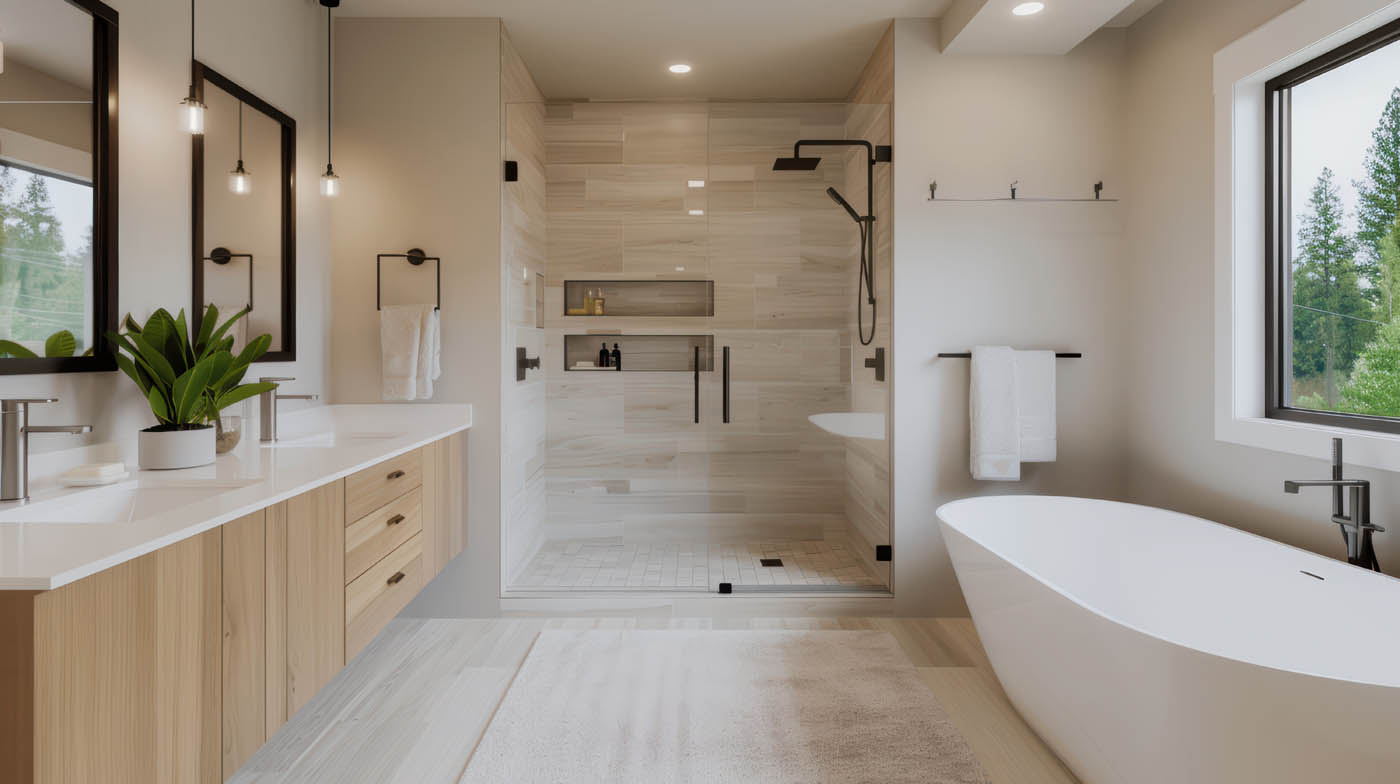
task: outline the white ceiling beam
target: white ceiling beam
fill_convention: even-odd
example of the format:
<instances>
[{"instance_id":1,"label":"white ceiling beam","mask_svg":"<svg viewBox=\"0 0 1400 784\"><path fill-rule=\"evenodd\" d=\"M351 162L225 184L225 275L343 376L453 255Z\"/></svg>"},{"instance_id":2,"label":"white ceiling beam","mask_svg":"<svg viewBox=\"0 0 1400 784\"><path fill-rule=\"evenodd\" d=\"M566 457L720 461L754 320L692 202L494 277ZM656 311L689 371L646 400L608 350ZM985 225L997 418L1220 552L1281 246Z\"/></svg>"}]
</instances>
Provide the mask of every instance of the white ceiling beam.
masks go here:
<instances>
[{"instance_id":1,"label":"white ceiling beam","mask_svg":"<svg viewBox=\"0 0 1400 784\"><path fill-rule=\"evenodd\" d=\"M1011 10L1026 0L957 0L944 16L940 42L946 54L1049 55L1064 55L1133 4L1135 0L1041 0L1046 8L1038 14L1017 17Z\"/></svg>"}]
</instances>

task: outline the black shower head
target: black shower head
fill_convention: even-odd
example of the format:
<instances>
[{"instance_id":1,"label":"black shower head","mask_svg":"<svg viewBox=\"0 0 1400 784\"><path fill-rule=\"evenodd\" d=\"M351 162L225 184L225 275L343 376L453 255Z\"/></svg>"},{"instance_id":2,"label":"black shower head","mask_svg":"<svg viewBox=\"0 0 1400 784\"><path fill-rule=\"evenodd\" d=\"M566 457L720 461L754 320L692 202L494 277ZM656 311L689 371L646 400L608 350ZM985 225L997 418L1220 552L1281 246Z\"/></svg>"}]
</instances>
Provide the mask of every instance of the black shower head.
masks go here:
<instances>
[{"instance_id":1,"label":"black shower head","mask_svg":"<svg viewBox=\"0 0 1400 784\"><path fill-rule=\"evenodd\" d=\"M775 160L773 167L773 171L812 171L816 169L820 163L821 158L817 157L780 157Z\"/></svg>"},{"instance_id":2,"label":"black shower head","mask_svg":"<svg viewBox=\"0 0 1400 784\"><path fill-rule=\"evenodd\" d=\"M852 206L832 187L828 187L826 191L828 196L836 203L844 208L852 218L858 223L864 222L862 218Z\"/></svg>"}]
</instances>

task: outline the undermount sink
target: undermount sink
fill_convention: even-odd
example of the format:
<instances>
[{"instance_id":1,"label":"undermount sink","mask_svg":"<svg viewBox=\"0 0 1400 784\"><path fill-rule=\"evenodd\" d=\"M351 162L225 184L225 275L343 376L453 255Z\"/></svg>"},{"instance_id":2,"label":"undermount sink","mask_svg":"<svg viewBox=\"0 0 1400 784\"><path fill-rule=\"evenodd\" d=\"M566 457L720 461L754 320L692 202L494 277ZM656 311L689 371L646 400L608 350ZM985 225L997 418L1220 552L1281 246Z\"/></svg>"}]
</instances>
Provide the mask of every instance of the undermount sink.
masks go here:
<instances>
[{"instance_id":1,"label":"undermount sink","mask_svg":"<svg viewBox=\"0 0 1400 784\"><path fill-rule=\"evenodd\" d=\"M75 491L55 498L18 505L0 511L0 523L110 524L127 522L155 517L185 505L257 483L260 479L216 481L193 480L141 485L132 480L108 486Z\"/></svg>"},{"instance_id":2,"label":"undermount sink","mask_svg":"<svg viewBox=\"0 0 1400 784\"><path fill-rule=\"evenodd\" d=\"M371 442L395 438L403 434L396 432L376 432L372 431L352 432L325 431L306 434L282 437L274 442L262 444L261 446L279 448L327 448L350 445L356 442Z\"/></svg>"},{"instance_id":3,"label":"undermount sink","mask_svg":"<svg viewBox=\"0 0 1400 784\"><path fill-rule=\"evenodd\" d=\"M886 436L886 428L885 415L880 413L841 412L809 415L809 421L826 431L844 437L884 440Z\"/></svg>"}]
</instances>

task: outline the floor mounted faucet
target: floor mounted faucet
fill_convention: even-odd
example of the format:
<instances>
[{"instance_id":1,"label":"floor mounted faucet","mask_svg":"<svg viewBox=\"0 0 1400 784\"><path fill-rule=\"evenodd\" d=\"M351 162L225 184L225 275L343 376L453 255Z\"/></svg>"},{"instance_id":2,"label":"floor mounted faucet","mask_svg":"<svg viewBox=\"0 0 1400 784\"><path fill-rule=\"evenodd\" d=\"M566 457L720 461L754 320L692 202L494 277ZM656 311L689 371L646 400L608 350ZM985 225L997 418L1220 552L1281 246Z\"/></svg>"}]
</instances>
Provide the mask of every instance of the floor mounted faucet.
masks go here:
<instances>
[{"instance_id":1,"label":"floor mounted faucet","mask_svg":"<svg viewBox=\"0 0 1400 784\"><path fill-rule=\"evenodd\" d=\"M1297 494L1302 487L1331 487L1333 499L1331 520L1340 526L1347 550L1348 562L1364 568L1380 571L1370 537L1373 532L1384 532L1385 528L1372 524L1370 517L1370 482L1366 480L1348 480L1343 477L1343 447L1341 438L1333 438L1332 443L1332 478L1328 480L1286 480L1283 487L1286 493ZM1349 496L1349 513L1347 513L1347 496Z\"/></svg>"},{"instance_id":2,"label":"floor mounted faucet","mask_svg":"<svg viewBox=\"0 0 1400 784\"><path fill-rule=\"evenodd\" d=\"M65 433L78 434L91 432L91 425L42 426L28 424L29 406L33 404L53 403L58 402L58 398L0 399L0 501L28 500L28 438L31 433Z\"/></svg>"}]
</instances>

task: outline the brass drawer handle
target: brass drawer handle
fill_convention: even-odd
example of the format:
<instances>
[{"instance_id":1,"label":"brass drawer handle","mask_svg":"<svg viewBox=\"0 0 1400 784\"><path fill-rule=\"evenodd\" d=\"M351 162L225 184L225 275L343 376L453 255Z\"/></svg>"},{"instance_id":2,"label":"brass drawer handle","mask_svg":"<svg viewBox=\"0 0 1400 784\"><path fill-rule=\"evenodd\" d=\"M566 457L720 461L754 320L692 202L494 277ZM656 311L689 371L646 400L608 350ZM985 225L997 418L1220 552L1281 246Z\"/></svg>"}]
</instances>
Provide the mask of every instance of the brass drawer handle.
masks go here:
<instances>
[{"instance_id":1,"label":"brass drawer handle","mask_svg":"<svg viewBox=\"0 0 1400 784\"><path fill-rule=\"evenodd\" d=\"M387 475L386 480L395 480L401 478L405 476L405 472L402 470L395 470Z\"/></svg>"},{"instance_id":2,"label":"brass drawer handle","mask_svg":"<svg viewBox=\"0 0 1400 784\"><path fill-rule=\"evenodd\" d=\"M404 515L399 514L389 518L386 522L387 526L393 526L403 522L406 519Z\"/></svg>"},{"instance_id":3,"label":"brass drawer handle","mask_svg":"<svg viewBox=\"0 0 1400 784\"><path fill-rule=\"evenodd\" d=\"M403 580L406 576L404 572L401 571L396 573L387 580L387 584L391 586L395 585Z\"/></svg>"}]
</instances>

